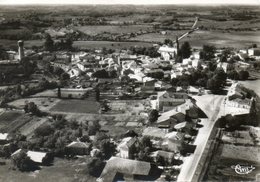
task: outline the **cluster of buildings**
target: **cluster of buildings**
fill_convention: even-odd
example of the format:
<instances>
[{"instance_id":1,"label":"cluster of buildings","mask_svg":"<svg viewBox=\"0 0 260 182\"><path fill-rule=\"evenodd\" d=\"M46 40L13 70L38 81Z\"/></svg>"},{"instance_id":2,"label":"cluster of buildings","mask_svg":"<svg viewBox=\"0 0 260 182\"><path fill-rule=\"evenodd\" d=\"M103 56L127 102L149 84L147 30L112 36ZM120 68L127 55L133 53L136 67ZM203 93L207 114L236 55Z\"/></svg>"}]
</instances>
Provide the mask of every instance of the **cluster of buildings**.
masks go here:
<instances>
[{"instance_id":1,"label":"cluster of buildings","mask_svg":"<svg viewBox=\"0 0 260 182\"><path fill-rule=\"evenodd\" d=\"M248 97L247 91L242 85L237 82L234 82L230 87L227 94L227 97L224 103L224 110L225 114L238 115L247 115L251 113L253 103L255 102L255 98L251 96L252 97Z\"/></svg>"}]
</instances>

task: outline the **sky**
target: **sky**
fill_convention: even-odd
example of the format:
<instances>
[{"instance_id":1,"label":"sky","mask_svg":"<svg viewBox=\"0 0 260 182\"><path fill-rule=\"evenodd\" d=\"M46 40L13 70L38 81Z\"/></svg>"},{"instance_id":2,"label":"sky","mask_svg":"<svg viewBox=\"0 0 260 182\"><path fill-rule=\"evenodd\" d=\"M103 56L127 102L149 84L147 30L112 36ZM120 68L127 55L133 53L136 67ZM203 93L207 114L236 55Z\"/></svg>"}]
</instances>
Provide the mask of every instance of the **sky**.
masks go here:
<instances>
[{"instance_id":1,"label":"sky","mask_svg":"<svg viewBox=\"0 0 260 182\"><path fill-rule=\"evenodd\" d=\"M46 5L51 4L101 4L137 4L135 5L142 4L180 4L187 5L191 4L204 5L210 5L221 4L225 5L232 4L237 5L235 4L249 5L253 5L260 6L260 0L0 0L0 5L19 5L40 4Z\"/></svg>"}]
</instances>

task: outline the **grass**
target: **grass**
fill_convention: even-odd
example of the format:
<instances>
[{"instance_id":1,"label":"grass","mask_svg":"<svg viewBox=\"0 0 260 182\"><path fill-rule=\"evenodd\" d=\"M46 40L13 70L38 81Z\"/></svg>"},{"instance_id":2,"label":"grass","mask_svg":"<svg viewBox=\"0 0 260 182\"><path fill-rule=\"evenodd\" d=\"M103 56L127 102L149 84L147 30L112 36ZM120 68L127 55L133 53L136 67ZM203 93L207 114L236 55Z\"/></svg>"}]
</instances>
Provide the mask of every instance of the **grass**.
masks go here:
<instances>
[{"instance_id":1,"label":"grass","mask_svg":"<svg viewBox=\"0 0 260 182\"><path fill-rule=\"evenodd\" d=\"M98 102L86 100L62 100L59 102L51 108L51 111L58 112L62 112L79 113L93 113L97 114L99 110L100 107Z\"/></svg>"},{"instance_id":2,"label":"grass","mask_svg":"<svg viewBox=\"0 0 260 182\"><path fill-rule=\"evenodd\" d=\"M28 115L23 115L18 118L9 123L2 127L0 132L6 132L8 133L17 131L19 129L27 123L31 121L34 118Z\"/></svg>"},{"instance_id":3,"label":"grass","mask_svg":"<svg viewBox=\"0 0 260 182\"><path fill-rule=\"evenodd\" d=\"M103 41L74 41L73 46L75 47L87 49L100 49L104 47L108 48L107 49L111 48L111 49L128 48L132 46L149 47L153 45L151 43L143 42L121 42Z\"/></svg>"},{"instance_id":4,"label":"grass","mask_svg":"<svg viewBox=\"0 0 260 182\"><path fill-rule=\"evenodd\" d=\"M21 182L19 181L32 182L36 181L39 182L54 182L58 181L63 182L74 182L78 181L85 182L95 182L96 180L97 179L89 175L85 172L87 161L91 158L87 157L85 158L73 160L69 160L57 158L55 158L52 166L44 166L40 168L42 169L32 172L21 172L17 170L13 170L9 169L12 165L10 161L10 159L5 160L7 164L2 166L0 166L0 181L4 181Z\"/></svg>"},{"instance_id":5,"label":"grass","mask_svg":"<svg viewBox=\"0 0 260 182\"><path fill-rule=\"evenodd\" d=\"M253 32L254 31L246 32L233 32L211 31L196 31L183 39L180 41L181 45L184 41L188 41L191 45L192 47L196 47L197 48L201 47L205 44L211 44L217 47L227 47L242 48L246 47L255 43L260 44L259 33L259 31ZM186 31L168 31L168 34L164 35L162 35L159 33L153 33L141 35L133 38L131 40L155 42L162 42L166 39L170 39L175 40L175 36L179 36L183 33L188 32Z\"/></svg>"},{"instance_id":6,"label":"grass","mask_svg":"<svg viewBox=\"0 0 260 182\"><path fill-rule=\"evenodd\" d=\"M4 127L15 120L23 114L21 112L13 111L7 111L0 115L0 128Z\"/></svg>"},{"instance_id":7,"label":"grass","mask_svg":"<svg viewBox=\"0 0 260 182\"><path fill-rule=\"evenodd\" d=\"M108 32L114 34L128 33L132 33L137 32L141 30L142 31L151 30L152 28L152 26L148 25L128 25L124 26L112 25L96 25L92 26L82 26L76 27L74 28L86 34L91 35L95 35L100 34L106 32Z\"/></svg>"}]
</instances>

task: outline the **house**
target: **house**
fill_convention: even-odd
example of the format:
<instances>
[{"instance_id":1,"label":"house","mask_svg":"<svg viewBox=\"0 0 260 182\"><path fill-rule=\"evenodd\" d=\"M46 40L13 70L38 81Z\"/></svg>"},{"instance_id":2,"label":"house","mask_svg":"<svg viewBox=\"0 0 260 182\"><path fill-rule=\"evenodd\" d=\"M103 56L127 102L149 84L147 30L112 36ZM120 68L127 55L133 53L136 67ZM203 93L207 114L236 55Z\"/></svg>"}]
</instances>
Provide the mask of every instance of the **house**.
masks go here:
<instances>
[{"instance_id":1,"label":"house","mask_svg":"<svg viewBox=\"0 0 260 182\"><path fill-rule=\"evenodd\" d=\"M142 135L148 137L152 139L157 139L161 140L161 139L165 138L165 136L167 133L168 132L164 130L156 127L148 127L144 129Z\"/></svg>"},{"instance_id":2,"label":"house","mask_svg":"<svg viewBox=\"0 0 260 182\"><path fill-rule=\"evenodd\" d=\"M189 99L185 100L185 103L182 104L178 106L177 107L177 111L184 113L186 113L187 116L194 119L198 118L199 112L199 108Z\"/></svg>"},{"instance_id":3,"label":"house","mask_svg":"<svg viewBox=\"0 0 260 182\"><path fill-rule=\"evenodd\" d=\"M164 45L165 46L161 46L158 51L161 55L161 57L165 60L170 60L175 57L176 54L177 56L177 48L175 47L171 47Z\"/></svg>"},{"instance_id":4,"label":"house","mask_svg":"<svg viewBox=\"0 0 260 182\"><path fill-rule=\"evenodd\" d=\"M218 68L222 68L224 70L225 74L228 70L229 63L223 62L219 62L217 65Z\"/></svg>"},{"instance_id":5,"label":"house","mask_svg":"<svg viewBox=\"0 0 260 182\"><path fill-rule=\"evenodd\" d=\"M174 78L176 78L183 75L182 71L174 70L172 70L170 74L171 74L171 79Z\"/></svg>"},{"instance_id":6,"label":"house","mask_svg":"<svg viewBox=\"0 0 260 182\"><path fill-rule=\"evenodd\" d=\"M66 146L65 150L67 154L76 155L89 155L90 153L91 148L91 144L89 143L77 141L74 141L72 142Z\"/></svg>"},{"instance_id":7,"label":"house","mask_svg":"<svg viewBox=\"0 0 260 182\"><path fill-rule=\"evenodd\" d=\"M19 61L15 60L0 60L0 72L2 73L6 73L15 72L19 69L20 63Z\"/></svg>"},{"instance_id":8,"label":"house","mask_svg":"<svg viewBox=\"0 0 260 182\"><path fill-rule=\"evenodd\" d=\"M227 95L229 100L236 99L234 98L238 98L242 99L245 95L246 96L247 93L243 90L242 89L242 85L236 82L237 83L233 83L229 89Z\"/></svg>"},{"instance_id":9,"label":"house","mask_svg":"<svg viewBox=\"0 0 260 182\"><path fill-rule=\"evenodd\" d=\"M188 99L188 95L186 93L176 92L164 91L162 92L158 92L157 97L157 107L158 111L163 111L165 112L170 110L174 108L179 105L183 104Z\"/></svg>"},{"instance_id":10,"label":"house","mask_svg":"<svg viewBox=\"0 0 260 182\"><path fill-rule=\"evenodd\" d=\"M157 123L158 127L169 128L170 128L177 124L178 123L185 121L185 114L177 111L175 109L171 109L173 110L170 110L161 114L162 115L158 117Z\"/></svg>"},{"instance_id":11,"label":"house","mask_svg":"<svg viewBox=\"0 0 260 182\"><path fill-rule=\"evenodd\" d=\"M161 157L166 161L168 161L168 163L171 163L174 158L175 154L173 152L169 152L161 150L157 150L159 151L152 152L150 155L150 157L154 160L152 161L157 162L158 158Z\"/></svg>"},{"instance_id":12,"label":"house","mask_svg":"<svg viewBox=\"0 0 260 182\"><path fill-rule=\"evenodd\" d=\"M134 157L132 156L131 155L132 151L137 140L136 139L136 138L131 137L128 137L124 138L118 146L117 149L119 152L119 157L128 159L132 159Z\"/></svg>"},{"instance_id":13,"label":"house","mask_svg":"<svg viewBox=\"0 0 260 182\"><path fill-rule=\"evenodd\" d=\"M111 157L107 162L105 167L102 172L100 176L97 180L99 182L106 182L119 181L116 179L117 175L117 174L121 174L123 177L122 181L133 181L137 178L135 177L144 176L148 176L150 172L151 168L151 164L147 162L134 160L127 159L116 157Z\"/></svg>"},{"instance_id":14,"label":"house","mask_svg":"<svg viewBox=\"0 0 260 182\"><path fill-rule=\"evenodd\" d=\"M186 122L182 122L175 125L174 128L175 129L178 131L185 132L183 133L188 133L194 128L195 124L194 122L190 122L184 121Z\"/></svg>"},{"instance_id":15,"label":"house","mask_svg":"<svg viewBox=\"0 0 260 182\"><path fill-rule=\"evenodd\" d=\"M6 144L8 141L8 133L0 133L0 145Z\"/></svg>"},{"instance_id":16,"label":"house","mask_svg":"<svg viewBox=\"0 0 260 182\"><path fill-rule=\"evenodd\" d=\"M195 68L199 68L197 67L201 66L201 61L198 59L197 59L193 56L190 57L182 60L182 65L187 65L185 66L191 65L191 67Z\"/></svg>"},{"instance_id":17,"label":"house","mask_svg":"<svg viewBox=\"0 0 260 182\"><path fill-rule=\"evenodd\" d=\"M77 77L80 75L81 71L77 68L72 68L68 70L68 74L70 75L70 78Z\"/></svg>"},{"instance_id":18,"label":"house","mask_svg":"<svg viewBox=\"0 0 260 182\"><path fill-rule=\"evenodd\" d=\"M45 152L32 151L28 150L30 151L26 151L27 156L34 162L40 164L47 164L51 159L51 158L50 154ZM14 152L11 156L12 157L16 156L17 155L21 152L22 152L22 149L18 149L18 150Z\"/></svg>"},{"instance_id":19,"label":"house","mask_svg":"<svg viewBox=\"0 0 260 182\"><path fill-rule=\"evenodd\" d=\"M186 134L179 132L174 131L169 133L165 136L165 137L161 145L163 150L166 150L174 152L178 152L180 151L183 144L184 139L184 135Z\"/></svg>"},{"instance_id":20,"label":"house","mask_svg":"<svg viewBox=\"0 0 260 182\"><path fill-rule=\"evenodd\" d=\"M248 109L248 111L251 107L253 97L252 99L247 99L249 98L241 99L237 98L232 100L227 99L226 102L226 106L228 107L232 107L239 108Z\"/></svg>"},{"instance_id":21,"label":"house","mask_svg":"<svg viewBox=\"0 0 260 182\"><path fill-rule=\"evenodd\" d=\"M143 86L141 88L142 91L154 91L155 89L155 82L157 81L152 78L148 77L144 77L143 82Z\"/></svg>"},{"instance_id":22,"label":"house","mask_svg":"<svg viewBox=\"0 0 260 182\"><path fill-rule=\"evenodd\" d=\"M78 64L77 62L77 67L82 71L84 72L91 69L92 67L93 69L94 64L89 62L79 62Z\"/></svg>"},{"instance_id":23,"label":"house","mask_svg":"<svg viewBox=\"0 0 260 182\"><path fill-rule=\"evenodd\" d=\"M250 48L252 49L248 49L248 55L251 56L260 56L260 48Z\"/></svg>"},{"instance_id":24,"label":"house","mask_svg":"<svg viewBox=\"0 0 260 182\"><path fill-rule=\"evenodd\" d=\"M199 94L201 91L202 90L193 86L189 86L188 88L188 92L192 94Z\"/></svg>"}]
</instances>

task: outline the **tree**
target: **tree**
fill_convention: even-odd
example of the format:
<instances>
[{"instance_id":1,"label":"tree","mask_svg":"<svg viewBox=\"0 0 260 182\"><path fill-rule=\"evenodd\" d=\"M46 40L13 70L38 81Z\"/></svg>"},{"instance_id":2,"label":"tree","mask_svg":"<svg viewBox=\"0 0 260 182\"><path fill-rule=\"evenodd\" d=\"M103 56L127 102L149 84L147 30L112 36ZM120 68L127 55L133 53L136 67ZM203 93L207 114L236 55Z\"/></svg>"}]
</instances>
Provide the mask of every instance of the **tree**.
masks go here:
<instances>
[{"instance_id":1,"label":"tree","mask_svg":"<svg viewBox=\"0 0 260 182\"><path fill-rule=\"evenodd\" d=\"M150 112L149 117L148 119L150 123L154 123L156 120L157 122L157 120L159 116L159 114L157 110L155 109L154 109Z\"/></svg>"},{"instance_id":2,"label":"tree","mask_svg":"<svg viewBox=\"0 0 260 182\"><path fill-rule=\"evenodd\" d=\"M99 70L93 73L92 76L98 78L109 78L109 75L107 71L103 69L101 70Z\"/></svg>"},{"instance_id":3,"label":"tree","mask_svg":"<svg viewBox=\"0 0 260 182\"><path fill-rule=\"evenodd\" d=\"M101 173L104 167L104 164L100 158L92 158L88 164L87 165L88 174L89 174L96 177L100 176Z\"/></svg>"},{"instance_id":4,"label":"tree","mask_svg":"<svg viewBox=\"0 0 260 182\"><path fill-rule=\"evenodd\" d=\"M99 123L100 122L95 121L97 122L94 121L92 125L88 125L88 134L91 135L95 135L98 130L99 132L99 130L101 127Z\"/></svg>"},{"instance_id":5,"label":"tree","mask_svg":"<svg viewBox=\"0 0 260 182\"><path fill-rule=\"evenodd\" d=\"M103 140L99 143L101 143L100 146L100 151L102 152L104 159L108 159L115 154L116 150L116 145L108 139L104 139L106 140Z\"/></svg>"},{"instance_id":6,"label":"tree","mask_svg":"<svg viewBox=\"0 0 260 182\"><path fill-rule=\"evenodd\" d=\"M141 138L140 143L140 147L144 150L146 147L151 148L152 148L152 143L150 139L151 138L144 136L146 137Z\"/></svg>"},{"instance_id":7,"label":"tree","mask_svg":"<svg viewBox=\"0 0 260 182\"><path fill-rule=\"evenodd\" d=\"M211 45L203 45L203 49L200 53L200 59L209 60L210 60L215 57L216 47Z\"/></svg>"},{"instance_id":8,"label":"tree","mask_svg":"<svg viewBox=\"0 0 260 182\"><path fill-rule=\"evenodd\" d=\"M61 79L65 81L65 80L69 80L70 79L70 75L67 73L65 72L61 74Z\"/></svg>"},{"instance_id":9,"label":"tree","mask_svg":"<svg viewBox=\"0 0 260 182\"><path fill-rule=\"evenodd\" d=\"M190 42L184 42L181 47L180 50L180 54L181 54L183 59L189 58L191 54L191 47L189 43Z\"/></svg>"},{"instance_id":10,"label":"tree","mask_svg":"<svg viewBox=\"0 0 260 182\"><path fill-rule=\"evenodd\" d=\"M34 162L30 159L24 151L22 151L12 157L12 161L15 166L20 170L23 171L27 171L34 170L36 166Z\"/></svg>"},{"instance_id":11,"label":"tree","mask_svg":"<svg viewBox=\"0 0 260 182\"><path fill-rule=\"evenodd\" d=\"M156 163L160 166L165 166L166 164L166 163L165 159L161 156L157 156L156 159Z\"/></svg>"},{"instance_id":12,"label":"tree","mask_svg":"<svg viewBox=\"0 0 260 182\"><path fill-rule=\"evenodd\" d=\"M39 126L39 127L35 129L34 134L37 136L47 136L53 133L54 131L53 127L52 127L49 125L43 125Z\"/></svg>"},{"instance_id":13,"label":"tree","mask_svg":"<svg viewBox=\"0 0 260 182\"><path fill-rule=\"evenodd\" d=\"M249 76L249 72L247 71L241 70L239 73L239 79L242 80L247 80Z\"/></svg>"},{"instance_id":14,"label":"tree","mask_svg":"<svg viewBox=\"0 0 260 182\"><path fill-rule=\"evenodd\" d=\"M98 87L95 89L96 96L95 94L96 98L95 96L97 102L99 102L100 98L100 91Z\"/></svg>"},{"instance_id":15,"label":"tree","mask_svg":"<svg viewBox=\"0 0 260 182\"><path fill-rule=\"evenodd\" d=\"M46 51L53 51L54 49L54 42L49 34L46 34L45 37L44 47Z\"/></svg>"},{"instance_id":16,"label":"tree","mask_svg":"<svg viewBox=\"0 0 260 182\"><path fill-rule=\"evenodd\" d=\"M213 77L215 80L220 82L221 86L224 86L226 82L227 75L223 69L221 68L217 68L214 72L214 76Z\"/></svg>"},{"instance_id":17,"label":"tree","mask_svg":"<svg viewBox=\"0 0 260 182\"><path fill-rule=\"evenodd\" d=\"M233 80L238 80L239 79L239 75L237 71L236 70L232 70L232 71L227 72L227 77Z\"/></svg>"},{"instance_id":18,"label":"tree","mask_svg":"<svg viewBox=\"0 0 260 182\"><path fill-rule=\"evenodd\" d=\"M169 39L165 39L164 42L164 44L169 46L172 47L173 45L173 44L172 40Z\"/></svg>"},{"instance_id":19,"label":"tree","mask_svg":"<svg viewBox=\"0 0 260 182\"><path fill-rule=\"evenodd\" d=\"M57 75L57 76L61 76L62 73L64 73L64 70L59 67L57 67L55 66L53 70L53 73Z\"/></svg>"},{"instance_id":20,"label":"tree","mask_svg":"<svg viewBox=\"0 0 260 182\"><path fill-rule=\"evenodd\" d=\"M221 88L221 82L213 78L212 78L208 80L207 83L207 88L213 92L214 93L218 92Z\"/></svg>"},{"instance_id":21,"label":"tree","mask_svg":"<svg viewBox=\"0 0 260 182\"><path fill-rule=\"evenodd\" d=\"M64 46L66 50L72 50L73 49L72 44L73 46L73 42L71 38L66 38L64 45L65 43L65 46Z\"/></svg>"},{"instance_id":22,"label":"tree","mask_svg":"<svg viewBox=\"0 0 260 182\"><path fill-rule=\"evenodd\" d=\"M27 113L31 113L35 115L40 115L41 114L40 110L39 110L37 105L33 102L31 102L27 103L24 107L24 111Z\"/></svg>"}]
</instances>

